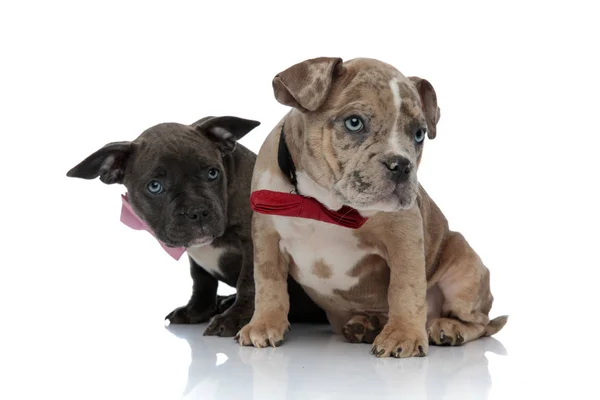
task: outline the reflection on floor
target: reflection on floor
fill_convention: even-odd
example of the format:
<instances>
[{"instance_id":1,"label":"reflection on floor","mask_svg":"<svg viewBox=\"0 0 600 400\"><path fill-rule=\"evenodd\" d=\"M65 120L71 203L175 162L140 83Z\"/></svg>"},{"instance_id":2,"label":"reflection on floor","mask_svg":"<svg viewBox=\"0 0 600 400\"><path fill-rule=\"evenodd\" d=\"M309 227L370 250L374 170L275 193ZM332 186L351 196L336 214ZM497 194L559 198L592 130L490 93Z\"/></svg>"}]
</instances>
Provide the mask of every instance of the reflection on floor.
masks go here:
<instances>
[{"instance_id":1,"label":"reflection on floor","mask_svg":"<svg viewBox=\"0 0 600 400\"><path fill-rule=\"evenodd\" d=\"M189 399L225 399L234 398L275 399L365 398L367 394L376 398L398 398L399 394L413 398L445 398L449 395L461 398L487 398L492 384L486 351L505 356L508 352L499 341L493 338L486 338L458 347L431 347L429 357L406 359L379 359L369 354L370 346L345 343L340 336L332 335L328 327L296 326L288 334L286 343L280 348L257 349L248 347L241 347L231 339L202 336L203 326L190 326L172 325L166 328L174 335L187 341L190 347L191 355L187 384L181 395Z\"/></svg>"}]
</instances>

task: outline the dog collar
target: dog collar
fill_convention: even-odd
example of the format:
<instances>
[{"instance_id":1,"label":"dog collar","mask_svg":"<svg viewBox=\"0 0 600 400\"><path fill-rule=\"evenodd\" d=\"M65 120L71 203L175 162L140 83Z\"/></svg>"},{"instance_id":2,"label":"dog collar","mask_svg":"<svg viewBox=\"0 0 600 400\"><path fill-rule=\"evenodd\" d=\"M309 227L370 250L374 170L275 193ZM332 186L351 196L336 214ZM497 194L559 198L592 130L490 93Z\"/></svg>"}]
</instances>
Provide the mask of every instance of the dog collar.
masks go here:
<instances>
[{"instance_id":1,"label":"dog collar","mask_svg":"<svg viewBox=\"0 0 600 400\"><path fill-rule=\"evenodd\" d=\"M278 164L280 169L286 176L290 182L294 187L296 193L298 193L297 182L296 168L290 153L285 139L284 128L284 124L282 124L278 149Z\"/></svg>"},{"instance_id":2,"label":"dog collar","mask_svg":"<svg viewBox=\"0 0 600 400\"><path fill-rule=\"evenodd\" d=\"M280 169L294 187L296 193L286 193L267 190L258 190L252 193L250 197L251 207L253 211L264 214L311 219L333 224L352 229L358 229L366 222L368 218L363 217L358 211L348 206L343 206L340 210L334 211L329 209L312 197L308 197L300 195L297 187L297 176L294 163L285 140L284 125L282 125L278 149L278 163Z\"/></svg>"},{"instance_id":3,"label":"dog collar","mask_svg":"<svg viewBox=\"0 0 600 400\"><path fill-rule=\"evenodd\" d=\"M122 199L122 206L120 219L122 223L135 230L144 230L148 232L156 238L156 236L146 223L136 214L128 200L127 194L121 195ZM165 251L175 260L179 260L186 250L186 247L170 247L157 239L157 240Z\"/></svg>"}]
</instances>

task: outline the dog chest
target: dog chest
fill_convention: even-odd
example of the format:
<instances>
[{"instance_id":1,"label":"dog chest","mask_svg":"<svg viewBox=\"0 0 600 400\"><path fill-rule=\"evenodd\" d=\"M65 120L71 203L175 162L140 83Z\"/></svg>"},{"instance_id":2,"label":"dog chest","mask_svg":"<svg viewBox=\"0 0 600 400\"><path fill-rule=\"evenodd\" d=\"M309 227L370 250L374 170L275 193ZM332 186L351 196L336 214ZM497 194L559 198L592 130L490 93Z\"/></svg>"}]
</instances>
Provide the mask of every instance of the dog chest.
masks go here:
<instances>
[{"instance_id":1,"label":"dog chest","mask_svg":"<svg viewBox=\"0 0 600 400\"><path fill-rule=\"evenodd\" d=\"M358 284L360 278L352 274L354 267L368 255L373 253L373 249L365 248L354 235L351 229L340 227L335 225L307 219L293 218L274 216L275 226L281 237L279 245L282 253L287 254L293 259L294 271L290 271L295 279L304 286L310 288L322 296L331 297L338 291L347 291Z\"/></svg>"},{"instance_id":2,"label":"dog chest","mask_svg":"<svg viewBox=\"0 0 600 400\"><path fill-rule=\"evenodd\" d=\"M205 245L199 247L195 246L187 249L188 254L196 263L202 267L213 276L218 276L222 275L219 266L220 257L225 253L226 249L223 247L215 247L211 245Z\"/></svg>"}]
</instances>

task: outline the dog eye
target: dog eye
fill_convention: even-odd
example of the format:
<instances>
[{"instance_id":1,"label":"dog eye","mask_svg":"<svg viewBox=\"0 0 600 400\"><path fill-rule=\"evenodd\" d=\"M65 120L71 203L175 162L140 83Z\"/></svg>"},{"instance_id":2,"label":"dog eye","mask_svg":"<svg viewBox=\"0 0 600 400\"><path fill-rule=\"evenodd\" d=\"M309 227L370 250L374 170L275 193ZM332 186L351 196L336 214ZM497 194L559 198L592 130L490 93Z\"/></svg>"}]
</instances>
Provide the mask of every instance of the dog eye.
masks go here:
<instances>
[{"instance_id":1,"label":"dog eye","mask_svg":"<svg viewBox=\"0 0 600 400\"><path fill-rule=\"evenodd\" d=\"M417 143L421 143L425 138L426 133L426 129L422 128L420 128L416 130L414 134L414 138Z\"/></svg>"},{"instance_id":2,"label":"dog eye","mask_svg":"<svg viewBox=\"0 0 600 400\"><path fill-rule=\"evenodd\" d=\"M364 128L364 124L363 120L359 117L355 115L353 115L344 120L344 125L346 129L349 133L357 133L359 132Z\"/></svg>"},{"instance_id":3,"label":"dog eye","mask_svg":"<svg viewBox=\"0 0 600 400\"><path fill-rule=\"evenodd\" d=\"M219 170L215 168L211 168L208 172L208 177L210 181L217 179L219 175Z\"/></svg>"},{"instance_id":4,"label":"dog eye","mask_svg":"<svg viewBox=\"0 0 600 400\"><path fill-rule=\"evenodd\" d=\"M158 194L162 192L163 190L161 183L156 180L151 180L147 185L147 189L149 193L154 194Z\"/></svg>"}]
</instances>

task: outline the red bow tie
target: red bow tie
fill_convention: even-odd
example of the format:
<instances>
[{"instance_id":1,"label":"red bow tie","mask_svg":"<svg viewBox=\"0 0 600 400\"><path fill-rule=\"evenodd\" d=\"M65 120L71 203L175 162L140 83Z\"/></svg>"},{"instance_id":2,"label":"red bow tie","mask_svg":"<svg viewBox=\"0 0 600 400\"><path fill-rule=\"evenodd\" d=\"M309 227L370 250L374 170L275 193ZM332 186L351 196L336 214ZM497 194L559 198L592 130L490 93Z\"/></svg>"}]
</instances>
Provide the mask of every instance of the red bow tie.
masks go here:
<instances>
[{"instance_id":1,"label":"red bow tie","mask_svg":"<svg viewBox=\"0 0 600 400\"><path fill-rule=\"evenodd\" d=\"M368 219L360 215L358 211L348 206L343 206L339 211L333 211L328 209L314 198L307 197L296 194L285 193L266 190L259 190L251 193L250 200L252 209L256 212L264 214L303 218L311 219L324 222L338 225L346 228L357 229L361 227Z\"/></svg>"}]
</instances>

